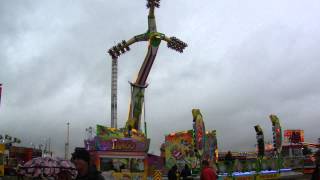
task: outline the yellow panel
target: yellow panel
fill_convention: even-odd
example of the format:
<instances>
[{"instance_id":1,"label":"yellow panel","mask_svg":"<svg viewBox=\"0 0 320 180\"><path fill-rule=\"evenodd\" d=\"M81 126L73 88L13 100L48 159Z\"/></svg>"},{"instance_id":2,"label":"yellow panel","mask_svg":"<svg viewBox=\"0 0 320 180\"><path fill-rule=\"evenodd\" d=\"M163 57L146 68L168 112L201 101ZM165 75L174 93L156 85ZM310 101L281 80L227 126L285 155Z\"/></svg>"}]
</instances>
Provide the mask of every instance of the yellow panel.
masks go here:
<instances>
[{"instance_id":1,"label":"yellow panel","mask_svg":"<svg viewBox=\"0 0 320 180\"><path fill-rule=\"evenodd\" d=\"M162 175L161 171L157 170L155 170L153 175L153 179L156 180L161 180L162 179Z\"/></svg>"},{"instance_id":2,"label":"yellow panel","mask_svg":"<svg viewBox=\"0 0 320 180\"><path fill-rule=\"evenodd\" d=\"M4 176L4 166L2 164L0 167L0 177L3 176Z\"/></svg>"},{"instance_id":3,"label":"yellow panel","mask_svg":"<svg viewBox=\"0 0 320 180\"><path fill-rule=\"evenodd\" d=\"M112 172L112 177L113 175L114 179L118 180L127 179L125 178L132 179L142 179L142 180L146 179L146 174L144 173L139 173L123 172L114 172L113 174Z\"/></svg>"},{"instance_id":4,"label":"yellow panel","mask_svg":"<svg viewBox=\"0 0 320 180\"><path fill-rule=\"evenodd\" d=\"M256 179L259 180L275 179L278 179L280 176L280 174L267 174L263 175L258 175Z\"/></svg>"},{"instance_id":5,"label":"yellow panel","mask_svg":"<svg viewBox=\"0 0 320 180\"><path fill-rule=\"evenodd\" d=\"M0 155L1 153L0 158L3 158L1 159L0 160L0 177L3 176L4 176L4 171L3 160L4 156L3 156L5 149L5 145L4 144L0 144Z\"/></svg>"},{"instance_id":6,"label":"yellow panel","mask_svg":"<svg viewBox=\"0 0 320 180\"><path fill-rule=\"evenodd\" d=\"M0 144L0 153L4 153L5 149L5 145L4 144Z\"/></svg>"},{"instance_id":7,"label":"yellow panel","mask_svg":"<svg viewBox=\"0 0 320 180\"><path fill-rule=\"evenodd\" d=\"M254 176L241 176L243 177L239 176L241 177L237 177L234 179L239 180L254 180Z\"/></svg>"}]
</instances>

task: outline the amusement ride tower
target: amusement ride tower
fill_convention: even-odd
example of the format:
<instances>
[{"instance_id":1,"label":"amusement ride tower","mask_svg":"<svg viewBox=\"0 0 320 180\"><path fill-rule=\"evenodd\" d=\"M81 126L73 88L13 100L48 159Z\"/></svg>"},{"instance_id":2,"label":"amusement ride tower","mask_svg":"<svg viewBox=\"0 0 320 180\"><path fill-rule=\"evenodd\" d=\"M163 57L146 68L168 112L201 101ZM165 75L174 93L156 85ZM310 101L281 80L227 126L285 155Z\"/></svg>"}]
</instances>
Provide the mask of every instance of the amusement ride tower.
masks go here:
<instances>
[{"instance_id":1,"label":"amusement ride tower","mask_svg":"<svg viewBox=\"0 0 320 180\"><path fill-rule=\"evenodd\" d=\"M175 37L168 37L164 34L157 31L156 21L155 16L155 8L159 8L160 4L160 0L147 0L147 8L149 8L148 21L148 27L147 32L135 36L127 41L124 40L116 45L109 49L108 52L112 59L112 90L111 94L112 98L111 103L111 127L117 128L117 60L120 55L130 50L129 46L137 42L144 41L148 41L148 50L135 82L131 82L131 99L129 112L128 119L126 124L126 128L131 129L141 130L141 118L142 110L144 102L144 93L145 89L148 85L146 82L151 69L157 54L158 49L160 45L161 41L166 41L168 47L182 53L186 46L188 45Z\"/></svg>"}]
</instances>

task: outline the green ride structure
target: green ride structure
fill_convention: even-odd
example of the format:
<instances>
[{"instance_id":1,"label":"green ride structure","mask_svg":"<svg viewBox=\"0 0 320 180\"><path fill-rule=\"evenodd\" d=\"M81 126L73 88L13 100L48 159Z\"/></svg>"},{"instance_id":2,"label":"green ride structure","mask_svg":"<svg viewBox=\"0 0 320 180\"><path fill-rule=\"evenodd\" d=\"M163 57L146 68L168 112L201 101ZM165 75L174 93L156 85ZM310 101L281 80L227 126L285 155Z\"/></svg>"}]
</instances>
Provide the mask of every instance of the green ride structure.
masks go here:
<instances>
[{"instance_id":1,"label":"green ride structure","mask_svg":"<svg viewBox=\"0 0 320 180\"><path fill-rule=\"evenodd\" d=\"M169 37L164 34L157 31L157 28L155 16L155 8L159 7L160 0L147 0L147 8L149 8L148 21L148 27L146 32L142 34L137 35L127 41L124 40L116 45L109 49L108 53L112 58L113 60L117 60L119 56L129 50L131 45L137 42L146 41L148 42L148 50L135 82L130 83L131 85L131 99L129 112L128 119L126 125L126 129L132 129L141 130L141 117L143 108L144 100L144 96L145 90L148 85L146 82L151 69L154 62L160 45L162 41L167 42L167 47L182 53L187 46L188 45L175 37Z\"/></svg>"}]
</instances>

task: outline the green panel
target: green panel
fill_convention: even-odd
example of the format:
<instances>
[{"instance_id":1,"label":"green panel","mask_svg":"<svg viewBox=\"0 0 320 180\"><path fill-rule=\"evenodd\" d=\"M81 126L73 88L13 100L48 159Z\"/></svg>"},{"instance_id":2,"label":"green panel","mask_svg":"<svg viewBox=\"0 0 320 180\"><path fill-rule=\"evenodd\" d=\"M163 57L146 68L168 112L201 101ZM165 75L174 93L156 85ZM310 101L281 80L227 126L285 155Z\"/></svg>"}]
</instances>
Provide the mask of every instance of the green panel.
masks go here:
<instances>
[{"instance_id":1,"label":"green panel","mask_svg":"<svg viewBox=\"0 0 320 180\"><path fill-rule=\"evenodd\" d=\"M160 45L161 39L157 37L153 37L151 40L151 45L154 47L158 47Z\"/></svg>"}]
</instances>

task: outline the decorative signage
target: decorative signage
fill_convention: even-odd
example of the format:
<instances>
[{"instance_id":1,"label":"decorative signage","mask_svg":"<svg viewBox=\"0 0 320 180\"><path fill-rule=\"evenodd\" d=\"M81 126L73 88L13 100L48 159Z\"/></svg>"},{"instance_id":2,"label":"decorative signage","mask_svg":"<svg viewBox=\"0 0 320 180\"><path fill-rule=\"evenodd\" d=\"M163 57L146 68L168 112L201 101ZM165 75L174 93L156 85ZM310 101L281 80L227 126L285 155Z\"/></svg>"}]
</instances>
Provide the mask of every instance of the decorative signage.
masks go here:
<instances>
[{"instance_id":1,"label":"decorative signage","mask_svg":"<svg viewBox=\"0 0 320 180\"><path fill-rule=\"evenodd\" d=\"M96 136L94 139L95 145L95 149L93 150L104 151L122 151L126 152L130 151L141 152L147 152L149 147L149 143L150 141L151 140L147 139L144 141L139 141L135 139L131 138L112 139L108 140L104 140L100 137Z\"/></svg>"},{"instance_id":2,"label":"decorative signage","mask_svg":"<svg viewBox=\"0 0 320 180\"><path fill-rule=\"evenodd\" d=\"M205 145L205 129L204 122L202 116L202 115L199 109L193 109L192 111L193 119L193 123L195 134L195 138L196 148L199 150L203 150Z\"/></svg>"},{"instance_id":3,"label":"decorative signage","mask_svg":"<svg viewBox=\"0 0 320 180\"><path fill-rule=\"evenodd\" d=\"M258 155L259 157L263 157L265 152L264 136L262 128L258 125L254 126L256 133L257 144L258 150Z\"/></svg>"},{"instance_id":4,"label":"decorative signage","mask_svg":"<svg viewBox=\"0 0 320 180\"><path fill-rule=\"evenodd\" d=\"M113 142L112 146L112 150L129 150L131 151L135 149L136 147L136 143L135 143L132 141L126 141L115 139L111 141Z\"/></svg>"},{"instance_id":5,"label":"decorative signage","mask_svg":"<svg viewBox=\"0 0 320 180\"><path fill-rule=\"evenodd\" d=\"M289 143L299 143L304 142L304 131L302 130L285 130L284 133L284 137L286 142Z\"/></svg>"},{"instance_id":6,"label":"decorative signage","mask_svg":"<svg viewBox=\"0 0 320 180\"><path fill-rule=\"evenodd\" d=\"M272 123L273 138L274 150L278 153L280 153L282 148L282 133L281 129L280 122L279 118L275 115L271 115L269 116Z\"/></svg>"}]
</instances>

